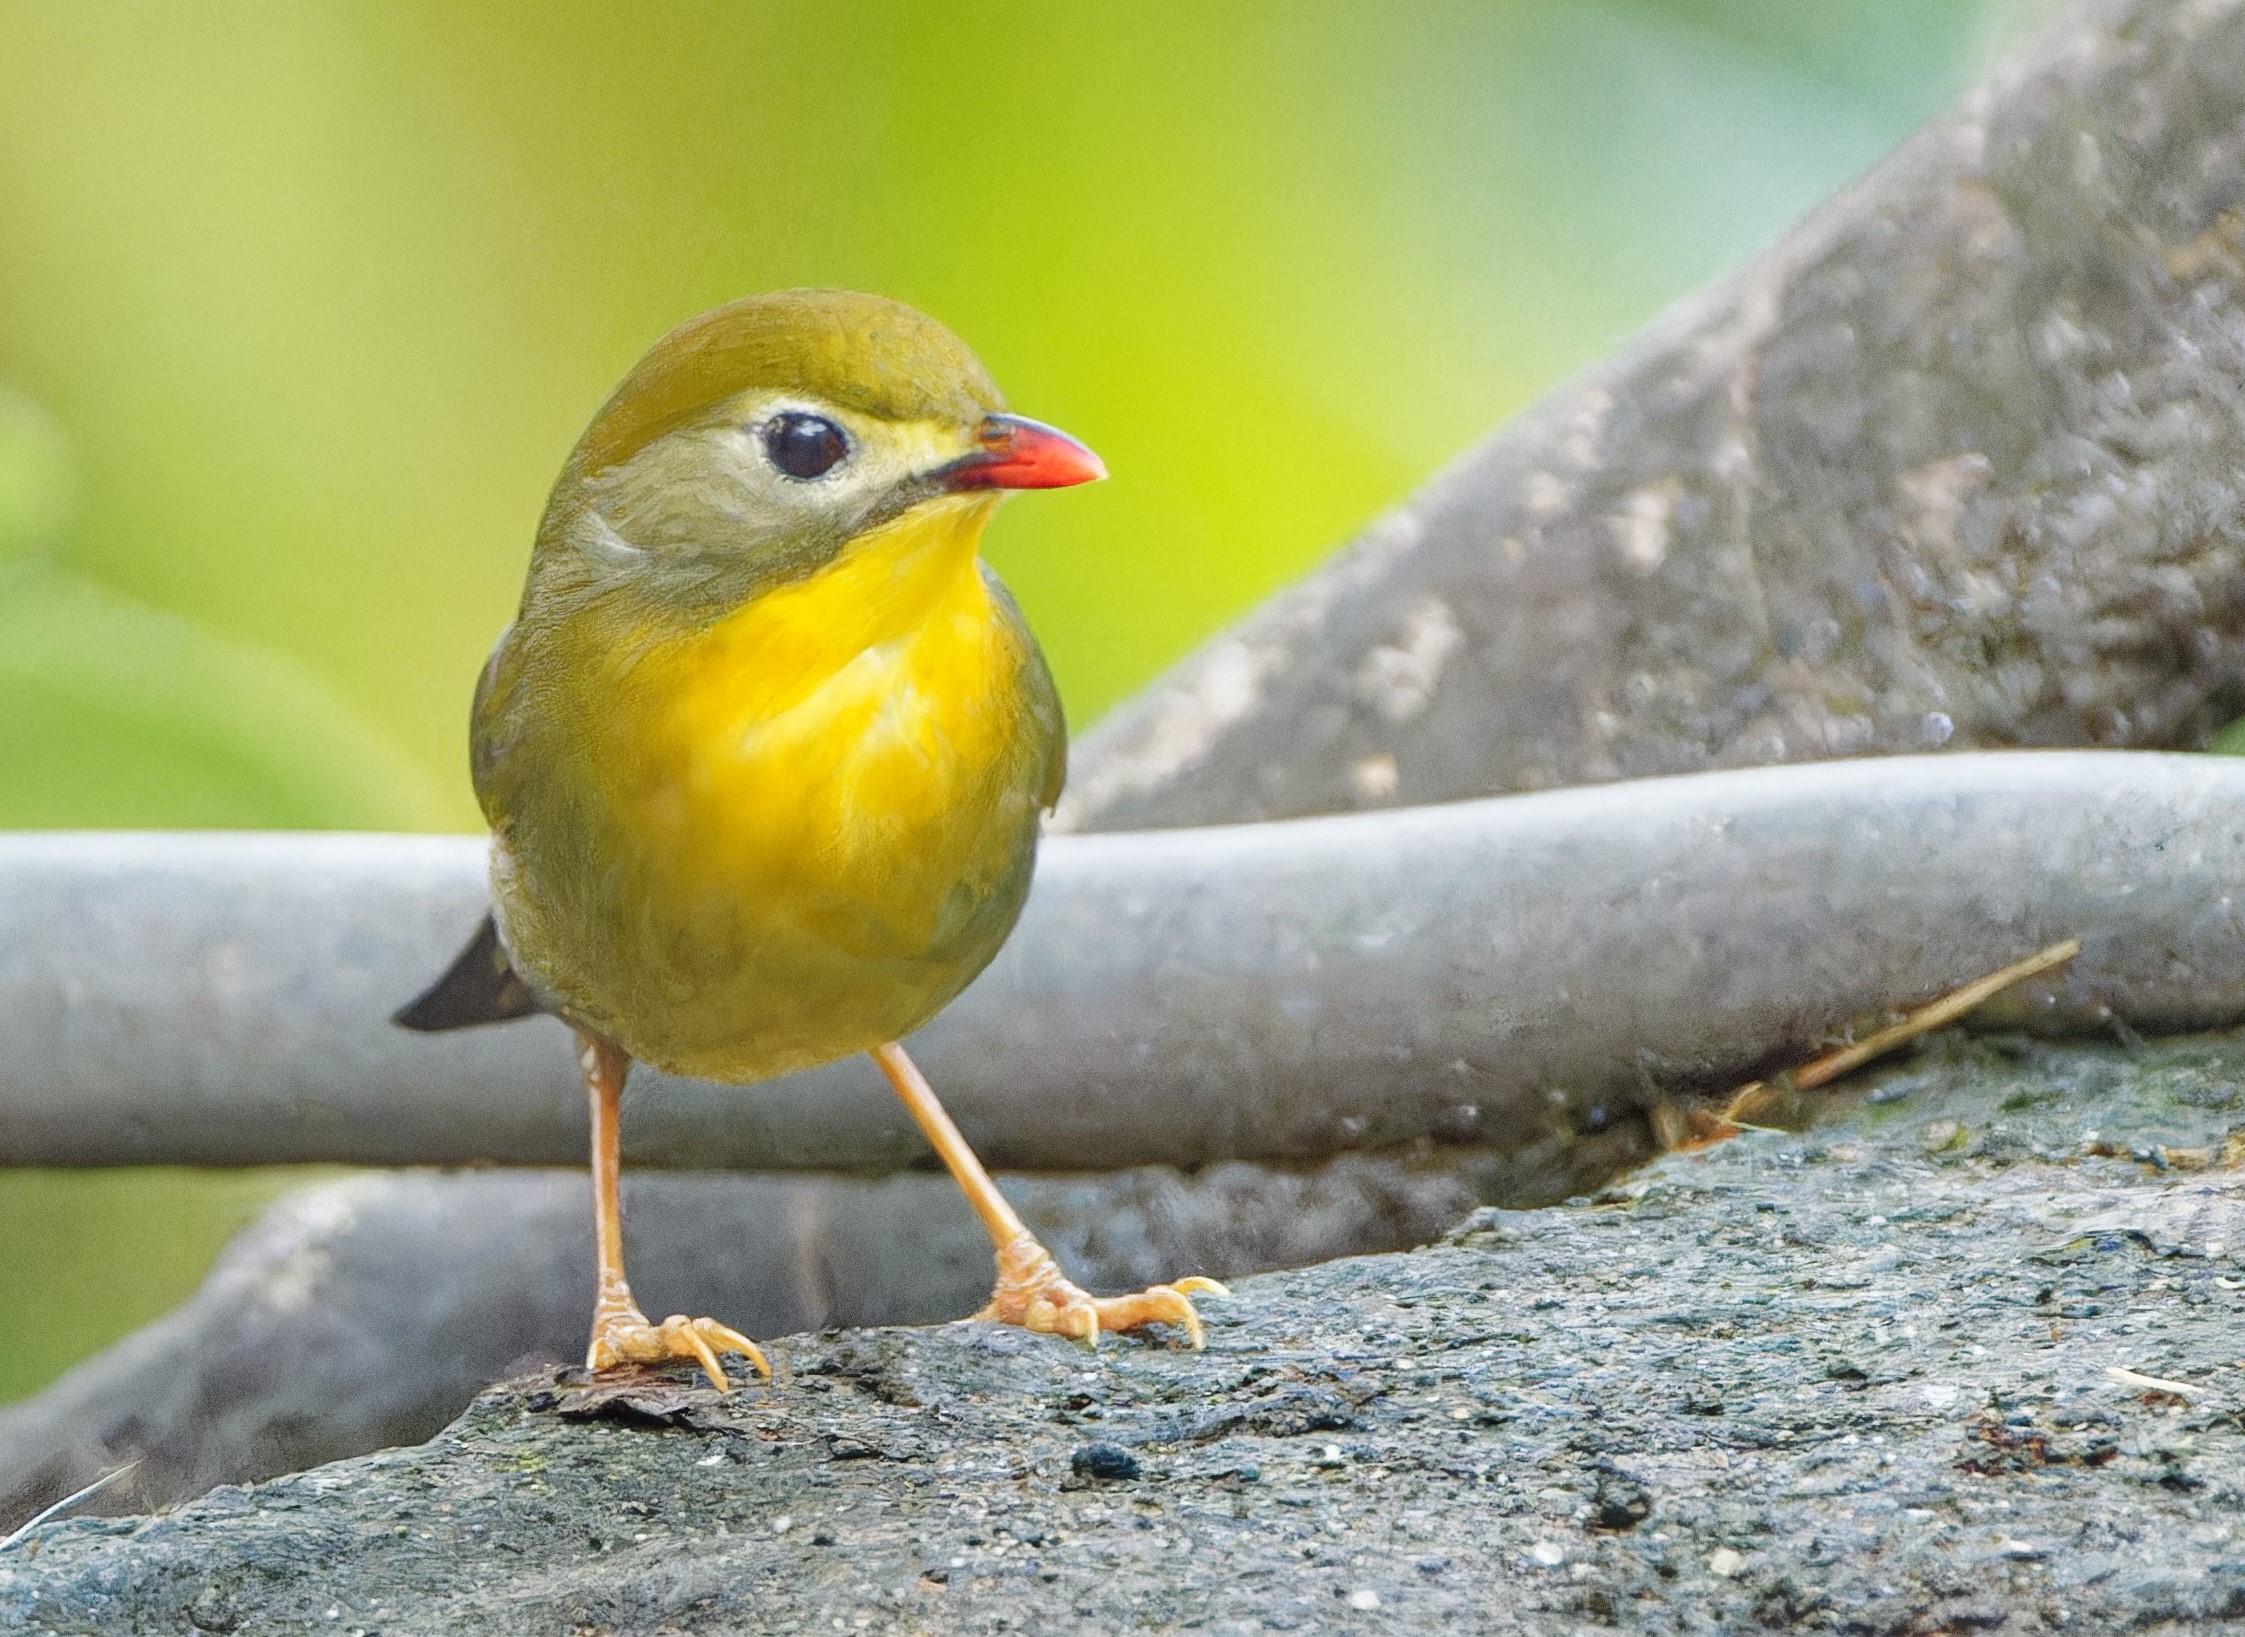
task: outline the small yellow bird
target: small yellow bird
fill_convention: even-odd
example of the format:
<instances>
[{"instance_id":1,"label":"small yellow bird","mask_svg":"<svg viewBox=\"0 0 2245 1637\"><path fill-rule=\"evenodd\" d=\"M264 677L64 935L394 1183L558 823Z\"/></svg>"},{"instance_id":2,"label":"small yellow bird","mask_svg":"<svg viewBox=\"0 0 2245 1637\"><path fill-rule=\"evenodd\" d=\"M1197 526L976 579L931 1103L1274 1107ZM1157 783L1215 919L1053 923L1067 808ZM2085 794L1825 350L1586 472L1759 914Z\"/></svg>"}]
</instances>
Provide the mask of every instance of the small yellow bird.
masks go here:
<instances>
[{"instance_id":1,"label":"small yellow bird","mask_svg":"<svg viewBox=\"0 0 2245 1637\"><path fill-rule=\"evenodd\" d=\"M493 915L442 980L396 1015L403 1026L433 1031L552 1011L576 1030L591 1113L599 1283L587 1366L691 1358L723 1389L722 1351L770 1369L754 1341L708 1318L646 1319L625 1281L617 1187L621 1096L631 1062L741 1084L869 1051L966 1194L996 1246L997 1286L980 1317L1095 1341L1100 1332L1171 1321L1202 1343L1191 1295L1223 1291L1203 1277L1099 1299L1070 1283L998 1192L898 1042L953 999L998 952L1026 898L1041 817L1060 792L1066 734L1044 659L1008 593L978 558L979 537L1005 490L1077 485L1106 475L1092 451L1055 429L1011 414L979 361L946 328L903 304L861 293L800 290L741 299L690 321L655 344L597 414L565 464L538 530L519 613L486 665L472 708L472 774L492 834Z\"/></svg>"}]
</instances>

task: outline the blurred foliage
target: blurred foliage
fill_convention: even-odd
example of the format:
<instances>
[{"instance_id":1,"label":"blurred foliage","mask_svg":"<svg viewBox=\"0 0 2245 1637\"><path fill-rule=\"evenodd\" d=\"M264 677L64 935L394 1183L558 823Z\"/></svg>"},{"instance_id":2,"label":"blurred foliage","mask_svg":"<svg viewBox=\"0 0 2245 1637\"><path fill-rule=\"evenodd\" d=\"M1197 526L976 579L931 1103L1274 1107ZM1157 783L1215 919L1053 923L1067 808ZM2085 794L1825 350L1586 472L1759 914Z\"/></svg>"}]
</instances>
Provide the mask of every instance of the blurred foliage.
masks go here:
<instances>
[{"instance_id":1,"label":"blurred foliage","mask_svg":"<svg viewBox=\"0 0 2245 1637\"><path fill-rule=\"evenodd\" d=\"M67 441L51 415L21 394L0 386L0 569L52 547L59 541L72 509L74 481Z\"/></svg>"},{"instance_id":2,"label":"blurred foliage","mask_svg":"<svg viewBox=\"0 0 2245 1637\"><path fill-rule=\"evenodd\" d=\"M8 1347L0 1353L0 1401L38 1387L74 1361L171 1309L195 1286L227 1238L250 1222L292 1174L261 1170L216 1173L161 1168L105 1173L13 1172L0 1181L0 1245L7 1246L9 1268L0 1277L6 1303ZM45 1276L24 1278L18 1264Z\"/></svg>"},{"instance_id":3,"label":"blurred foliage","mask_svg":"<svg viewBox=\"0 0 2245 1637\"><path fill-rule=\"evenodd\" d=\"M425 772L363 729L313 678L285 659L224 641L183 616L129 600L80 575L18 566L0 581L0 760L0 826L40 825L138 809L173 827L416 827L437 810Z\"/></svg>"},{"instance_id":4,"label":"blurred foliage","mask_svg":"<svg viewBox=\"0 0 2245 1637\"><path fill-rule=\"evenodd\" d=\"M674 322L739 292L807 282L873 287L926 306L976 345L1019 407L1087 437L1117 474L1109 485L1007 508L989 550L1040 630L1075 720L1084 722L1563 375L1744 255L1953 96L1993 49L2050 9L2044 0L1514 0L1007 8L973 4L434 4L0 0L0 378L27 395L0 397L0 824L472 826L462 727L472 676L511 607L543 492L581 423L640 349ZM142 1234L203 1247L240 1197L227 1182L199 1218L192 1186L38 1179L39 1202L79 1229L0 1266L0 1311L56 1289L110 1288L129 1198ZM146 1311L89 1303L86 1346ZM0 1181L0 1225L20 1225L27 1181ZM21 1355L0 1358L0 1396L39 1379Z\"/></svg>"},{"instance_id":5,"label":"blurred foliage","mask_svg":"<svg viewBox=\"0 0 2245 1637\"><path fill-rule=\"evenodd\" d=\"M1041 631L1080 722L1658 307L1728 266L1948 98L1976 63L1991 24L1987 5L1943 0L1515 0L1510 3L1082 6L1019 11L975 5L224 4L0 2L0 375L52 410L84 451L86 510L65 559L116 589L297 661L441 784L431 822L471 826L460 720L476 665L510 610L542 495L576 430L635 354L675 321L741 291L814 281L878 288L927 306L977 345L1019 405L1088 437L1118 475L1099 490L1009 508L991 548ZM163 820L123 800L102 822Z\"/></svg>"},{"instance_id":6,"label":"blurred foliage","mask_svg":"<svg viewBox=\"0 0 2245 1637\"><path fill-rule=\"evenodd\" d=\"M408 828L439 810L430 777L355 720L314 675L275 654L228 641L178 613L136 602L52 561L70 520L75 484L67 442L52 417L20 395L0 387L0 769L0 827L139 822L180 826L319 827L349 823Z\"/></svg>"}]
</instances>

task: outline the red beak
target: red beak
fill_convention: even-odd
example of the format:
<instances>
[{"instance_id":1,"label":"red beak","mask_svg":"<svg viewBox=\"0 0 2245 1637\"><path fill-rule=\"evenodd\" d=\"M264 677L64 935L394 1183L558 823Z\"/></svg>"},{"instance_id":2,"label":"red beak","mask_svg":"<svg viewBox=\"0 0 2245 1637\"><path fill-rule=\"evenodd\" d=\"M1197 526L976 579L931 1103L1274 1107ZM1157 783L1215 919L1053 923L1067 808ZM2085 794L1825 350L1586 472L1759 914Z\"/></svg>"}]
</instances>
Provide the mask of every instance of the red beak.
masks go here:
<instances>
[{"instance_id":1,"label":"red beak","mask_svg":"<svg viewBox=\"0 0 2245 1637\"><path fill-rule=\"evenodd\" d=\"M939 482L949 490L1060 488L1106 478L1105 464L1088 447L1055 428L1023 417L1006 414L987 415L977 432L980 449L946 466L936 474Z\"/></svg>"}]
</instances>

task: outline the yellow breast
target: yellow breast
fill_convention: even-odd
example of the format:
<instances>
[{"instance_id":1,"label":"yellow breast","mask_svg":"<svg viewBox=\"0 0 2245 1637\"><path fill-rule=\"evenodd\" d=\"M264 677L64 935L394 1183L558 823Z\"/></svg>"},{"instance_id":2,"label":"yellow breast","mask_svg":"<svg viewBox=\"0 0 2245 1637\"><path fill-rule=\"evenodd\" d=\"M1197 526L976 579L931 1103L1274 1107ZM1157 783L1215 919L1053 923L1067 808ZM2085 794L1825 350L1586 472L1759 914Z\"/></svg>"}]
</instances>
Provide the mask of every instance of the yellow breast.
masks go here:
<instances>
[{"instance_id":1,"label":"yellow breast","mask_svg":"<svg viewBox=\"0 0 2245 1637\"><path fill-rule=\"evenodd\" d=\"M698 633L615 647L630 658L592 716L605 799L597 826L608 878L562 926L548 917L532 959L561 969L553 985L578 1015L661 1067L746 1080L867 1048L918 1026L985 965L1011 927L1026 889L1039 811L1061 752L1049 681L1020 621L983 576L975 550L991 502L977 497L924 507L857 541L818 574L761 595Z\"/></svg>"},{"instance_id":2,"label":"yellow breast","mask_svg":"<svg viewBox=\"0 0 2245 1637\"><path fill-rule=\"evenodd\" d=\"M989 813L1021 729L1017 682L1022 660L1018 634L997 610L974 557L984 505L943 509L859 542L826 572L759 598L664 658L656 712L645 730L665 770L645 788L644 824L697 863L695 877L721 879L841 941L906 946L936 938L947 883L977 871L976 851L994 842Z\"/></svg>"}]
</instances>

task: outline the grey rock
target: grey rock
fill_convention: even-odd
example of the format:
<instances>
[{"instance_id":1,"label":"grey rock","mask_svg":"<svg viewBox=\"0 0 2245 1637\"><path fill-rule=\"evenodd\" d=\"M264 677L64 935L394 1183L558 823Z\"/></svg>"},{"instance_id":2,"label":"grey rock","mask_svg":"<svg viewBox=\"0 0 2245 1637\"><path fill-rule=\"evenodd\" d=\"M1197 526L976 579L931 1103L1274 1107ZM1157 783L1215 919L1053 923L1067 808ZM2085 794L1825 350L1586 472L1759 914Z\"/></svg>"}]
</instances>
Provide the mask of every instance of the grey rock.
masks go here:
<instances>
[{"instance_id":1,"label":"grey rock","mask_svg":"<svg viewBox=\"0 0 2245 1637\"><path fill-rule=\"evenodd\" d=\"M401 1171L319 1185L286 1198L233 1244L191 1301L0 1414L0 1533L122 1462L140 1464L95 1510L149 1510L205 1491L432 1436L494 1378L583 1356L594 1287L589 1186L584 1173ZM993 1270L987 1241L949 1178L918 1173L873 1180L651 1174L625 1177L627 1236L636 1287L652 1312L711 1313L761 1338L834 1325L938 1322L973 1312L987 1296ZM1485 1199L1517 1191L1516 1172L1495 1155L1430 1151L1410 1156L1353 1156L1298 1173L1229 1164L1186 1176L1165 1167L1082 1177L1003 1178L1020 1211L1067 1266L1098 1290L1133 1289L1196 1271L1223 1276L1426 1242ZM1641 1125L1575 1154L1586 1182L1645 1150Z\"/></svg>"},{"instance_id":2,"label":"grey rock","mask_svg":"<svg viewBox=\"0 0 2245 1637\"><path fill-rule=\"evenodd\" d=\"M848 1630L1097 1632L1131 1629L1654 1631L2200 1630L2244 1616L2245 1387L2235 1366L2245 1181L2210 1161L2245 1113L2245 1037L2128 1049L1946 1039L1827 1109L1835 1121L1805 1134L1753 1133L1701 1155L1670 1156L1615 1191L1531 1213L1478 1213L1436 1247L1243 1280L1233 1301L1207 1301L1208 1351L1124 1337L1098 1352L982 1325L831 1332L776 1342L780 1381L720 1397L683 1372L593 1389L558 1371L503 1382L436 1439L249 1488L223 1488L160 1517L50 1522L0 1559L0 1632L767 1633ZM1964 1127L1966 1144L1928 1155L1920 1135L1935 1120ZM2180 1397L2107 1374L2114 1367L2181 1383ZM1127 1456L1080 1475L1087 1445Z\"/></svg>"},{"instance_id":3,"label":"grey rock","mask_svg":"<svg viewBox=\"0 0 2245 1637\"><path fill-rule=\"evenodd\" d=\"M2245 706L2245 229L2245 11L2227 3L2119 0L2082 6L2044 42L1818 210L1733 278L1672 310L1618 353L1494 435L1316 572L1213 640L1078 744L1060 822L1082 829L1181 825L1395 805L1717 767L1947 748L2072 745L2195 748Z\"/></svg>"}]
</instances>

